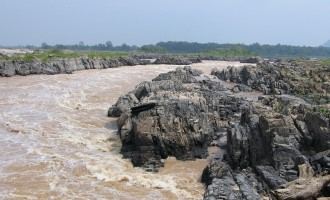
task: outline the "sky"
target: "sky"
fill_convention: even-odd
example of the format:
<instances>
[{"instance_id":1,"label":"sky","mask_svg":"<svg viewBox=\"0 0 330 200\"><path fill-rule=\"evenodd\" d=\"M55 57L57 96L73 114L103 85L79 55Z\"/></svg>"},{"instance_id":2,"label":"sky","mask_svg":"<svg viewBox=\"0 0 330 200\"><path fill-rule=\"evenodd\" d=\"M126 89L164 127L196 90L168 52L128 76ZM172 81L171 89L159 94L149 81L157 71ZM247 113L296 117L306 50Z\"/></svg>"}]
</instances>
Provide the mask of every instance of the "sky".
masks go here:
<instances>
[{"instance_id":1,"label":"sky","mask_svg":"<svg viewBox=\"0 0 330 200\"><path fill-rule=\"evenodd\" d=\"M111 41L116 45L124 43L132 45L139 45L156 43L160 41L191 41L195 42L240 43L250 44L257 42L263 44L282 44L314 46L318 46L330 39L330 0L325 0L0 0L0 17L1 21L0 32L0 45L12 46L17 45L39 45L43 42L50 44L75 44L82 40L85 44L93 44Z\"/></svg>"}]
</instances>

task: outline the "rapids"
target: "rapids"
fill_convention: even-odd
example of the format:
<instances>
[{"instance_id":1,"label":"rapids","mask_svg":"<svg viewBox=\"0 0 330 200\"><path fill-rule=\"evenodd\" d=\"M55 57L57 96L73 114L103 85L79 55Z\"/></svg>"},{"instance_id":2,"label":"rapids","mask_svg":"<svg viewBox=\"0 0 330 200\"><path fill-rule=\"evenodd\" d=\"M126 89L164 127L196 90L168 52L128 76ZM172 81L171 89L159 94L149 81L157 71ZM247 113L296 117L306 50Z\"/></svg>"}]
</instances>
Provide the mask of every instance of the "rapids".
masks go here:
<instances>
[{"instance_id":1,"label":"rapids","mask_svg":"<svg viewBox=\"0 0 330 200\"><path fill-rule=\"evenodd\" d=\"M122 159L120 152L120 141L116 132L115 119L107 118L107 109L116 102L118 97L133 89L135 85L143 81L150 80L159 74L176 68L178 66L158 65L123 67L110 69L81 71L71 74L18 76L0 79L0 199L7 199L150 199L201 199L205 188L200 182L200 177L207 160L185 161L180 161L170 158L165 161L165 167L161 169L159 173L149 173L132 166L129 160ZM209 74L213 67L221 68L231 65L238 66L243 64L233 62L205 61L203 63L193 64L194 68L200 69Z\"/></svg>"}]
</instances>

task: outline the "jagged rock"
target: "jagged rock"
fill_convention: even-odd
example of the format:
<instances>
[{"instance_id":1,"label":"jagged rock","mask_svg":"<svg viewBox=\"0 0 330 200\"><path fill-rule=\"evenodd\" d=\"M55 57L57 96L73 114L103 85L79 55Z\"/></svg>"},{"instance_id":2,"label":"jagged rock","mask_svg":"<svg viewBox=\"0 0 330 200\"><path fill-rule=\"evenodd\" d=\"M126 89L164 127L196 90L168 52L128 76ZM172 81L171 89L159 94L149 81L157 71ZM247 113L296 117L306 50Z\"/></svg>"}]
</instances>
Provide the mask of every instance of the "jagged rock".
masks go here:
<instances>
[{"instance_id":1,"label":"jagged rock","mask_svg":"<svg viewBox=\"0 0 330 200\"><path fill-rule=\"evenodd\" d=\"M326 172L324 173L330 174L330 150L325 150L327 151L320 152L314 155L310 158L311 163L314 167L315 171L317 171L319 173Z\"/></svg>"},{"instance_id":2,"label":"jagged rock","mask_svg":"<svg viewBox=\"0 0 330 200\"><path fill-rule=\"evenodd\" d=\"M235 93L242 92L252 92L252 88L251 88L248 86L241 84L237 84L239 85L235 85L231 90Z\"/></svg>"},{"instance_id":3,"label":"jagged rock","mask_svg":"<svg viewBox=\"0 0 330 200\"><path fill-rule=\"evenodd\" d=\"M241 59L240 62L243 63L249 63L254 64L261 63L263 61L262 58L258 57L249 57L251 58Z\"/></svg>"},{"instance_id":4,"label":"jagged rock","mask_svg":"<svg viewBox=\"0 0 330 200\"><path fill-rule=\"evenodd\" d=\"M258 182L253 175L251 176L250 172L245 171L241 172L233 172L229 165L218 160L214 160L204 169L202 177L202 181L207 184L207 188L203 198L207 200L214 199L221 199L225 200L230 199L252 200L261 199L261 197L258 193L258 186L259 188Z\"/></svg>"},{"instance_id":5,"label":"jagged rock","mask_svg":"<svg viewBox=\"0 0 330 200\"><path fill-rule=\"evenodd\" d=\"M281 94L289 94L298 95L303 97L310 102L313 102L317 104L326 104L330 102L330 96L329 98L330 89L329 85L330 79L330 74L329 67L321 62L290 60L292 61L273 60L271 61L264 61L259 63L255 66L247 65L239 68L235 67L229 67L223 70L214 70L212 73L220 79L246 85L267 95L272 94L280 95Z\"/></svg>"},{"instance_id":6,"label":"jagged rock","mask_svg":"<svg viewBox=\"0 0 330 200\"><path fill-rule=\"evenodd\" d=\"M271 189L276 189L280 187L282 185L286 183L287 183L287 181L279 176L279 172L275 170L272 166L256 166L256 170L258 175L263 179L270 188Z\"/></svg>"},{"instance_id":7,"label":"jagged rock","mask_svg":"<svg viewBox=\"0 0 330 200\"><path fill-rule=\"evenodd\" d=\"M174 156L178 159L184 160L198 158L205 158L207 155L207 147L211 140L214 133L223 126L223 120L233 117L235 113L239 111L242 103L240 99L232 96L225 92L223 87L220 82L201 75L200 71L191 69L189 66L183 68L179 68L172 72L161 74L150 82L144 82L138 85L135 89L119 99L116 104L109 109L109 116L117 117L120 116L118 123L120 136L123 144L122 149L122 153L126 158L130 158L135 166L150 166L150 160L156 165L155 169L159 166L160 160L169 156Z\"/></svg>"},{"instance_id":8,"label":"jagged rock","mask_svg":"<svg viewBox=\"0 0 330 200\"><path fill-rule=\"evenodd\" d=\"M198 59L194 59L190 60L182 57L174 56L163 56L155 60L154 64L161 64L178 65L190 65L194 62L198 62L202 61Z\"/></svg>"},{"instance_id":9,"label":"jagged rock","mask_svg":"<svg viewBox=\"0 0 330 200\"><path fill-rule=\"evenodd\" d=\"M329 120L319 113L315 113L313 106L300 98L288 95L261 96L258 101L250 101L241 99L224 87L221 80L210 78L189 67L184 67L168 73L161 74L150 82L143 82L126 95L122 97L109 110L109 116L120 116L118 120L119 133L122 141L122 152L125 158L130 158L135 166L142 166L148 171L155 171L164 164L160 160L171 155L183 160L206 157L208 144L213 144L215 148L219 148L221 152L216 155L212 155L210 163L203 172L202 180L207 186L203 199L287 199L289 192L297 192L293 199L300 196L313 197L325 197L330 195L328 186L322 177L329 172L330 161L329 156ZM282 74L276 74L269 65L262 70L268 70L266 74L273 77L273 82L266 80L260 84L254 81L265 75L259 69L249 66L238 70L234 68L219 72L214 70L213 74L224 80L229 80L245 85L249 88L263 87L270 93L280 94L291 90L283 86ZM307 183L316 183L319 179L323 183L311 188ZM297 184L301 184L303 188L310 193L300 190Z\"/></svg>"},{"instance_id":10,"label":"jagged rock","mask_svg":"<svg viewBox=\"0 0 330 200\"><path fill-rule=\"evenodd\" d=\"M239 187L234 180L234 178L232 174L231 169L227 164L220 162L213 162L209 164L209 165L204 171L202 177L204 182L208 183L208 184L204 197L205 200L238 200L242 199L242 195L239 189Z\"/></svg>"},{"instance_id":11,"label":"jagged rock","mask_svg":"<svg viewBox=\"0 0 330 200\"><path fill-rule=\"evenodd\" d=\"M296 167L300 164L307 162L307 158L299 152L301 139L303 138L294 125L293 119L280 114L272 113L268 111L262 111L262 114L258 112L257 116L251 113L243 113L240 125L235 125L228 133L228 151L233 167L238 167L245 168L248 166L268 165L273 167L280 172L280 176L288 181L293 180L297 177Z\"/></svg>"},{"instance_id":12,"label":"jagged rock","mask_svg":"<svg viewBox=\"0 0 330 200\"><path fill-rule=\"evenodd\" d=\"M330 125L329 120L318 113L307 112L305 116L305 121L307 125L308 130L312 138L313 147L319 151L323 151L329 149L330 149Z\"/></svg>"},{"instance_id":13,"label":"jagged rock","mask_svg":"<svg viewBox=\"0 0 330 200\"><path fill-rule=\"evenodd\" d=\"M137 65L141 65L150 63L151 62L141 60L131 57L121 57L117 59L93 59L81 57L82 58L58 59L51 59L47 62L35 61L21 61L17 60L7 61L0 61L0 76L11 77L9 76L20 75L24 76L32 74L47 74L51 75L53 74L68 73L72 73L73 71L89 69L99 69L112 68L116 67L130 65L128 66Z\"/></svg>"},{"instance_id":14,"label":"jagged rock","mask_svg":"<svg viewBox=\"0 0 330 200\"><path fill-rule=\"evenodd\" d=\"M235 67L229 67L226 69L221 71L215 70L211 73L216 76L220 79L225 81L229 80L229 81L237 83L246 85L254 89L262 92L265 94L285 94L290 93L291 89L290 85L282 80L281 74L273 68L266 65L259 64L258 66L247 65L239 68ZM260 68L262 66L267 67L267 69Z\"/></svg>"},{"instance_id":15,"label":"jagged rock","mask_svg":"<svg viewBox=\"0 0 330 200\"><path fill-rule=\"evenodd\" d=\"M0 62L0 76L4 76L9 77L15 75L16 71L15 73L15 68L13 67L12 66L10 63L4 62Z\"/></svg>"}]
</instances>

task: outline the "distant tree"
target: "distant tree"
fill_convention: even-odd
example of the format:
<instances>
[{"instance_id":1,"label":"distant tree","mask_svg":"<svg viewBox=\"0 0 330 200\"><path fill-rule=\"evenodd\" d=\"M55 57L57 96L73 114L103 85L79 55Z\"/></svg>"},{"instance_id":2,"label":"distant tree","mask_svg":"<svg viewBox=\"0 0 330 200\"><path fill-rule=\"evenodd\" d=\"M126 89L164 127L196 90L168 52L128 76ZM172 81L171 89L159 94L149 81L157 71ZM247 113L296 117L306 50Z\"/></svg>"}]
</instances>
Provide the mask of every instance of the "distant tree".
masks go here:
<instances>
[{"instance_id":1,"label":"distant tree","mask_svg":"<svg viewBox=\"0 0 330 200\"><path fill-rule=\"evenodd\" d=\"M154 45L145 45L143 46L138 50L145 52L146 53L166 53L166 49L162 47Z\"/></svg>"},{"instance_id":2,"label":"distant tree","mask_svg":"<svg viewBox=\"0 0 330 200\"><path fill-rule=\"evenodd\" d=\"M105 44L107 49L110 50L113 48L113 45L111 41L107 41Z\"/></svg>"},{"instance_id":3,"label":"distant tree","mask_svg":"<svg viewBox=\"0 0 330 200\"><path fill-rule=\"evenodd\" d=\"M83 41L80 41L78 44L79 47L84 47L85 45Z\"/></svg>"},{"instance_id":4,"label":"distant tree","mask_svg":"<svg viewBox=\"0 0 330 200\"><path fill-rule=\"evenodd\" d=\"M117 47L117 50L124 51L129 51L131 49L130 46L125 43L124 42L121 46Z\"/></svg>"},{"instance_id":5,"label":"distant tree","mask_svg":"<svg viewBox=\"0 0 330 200\"><path fill-rule=\"evenodd\" d=\"M46 42L43 42L41 45L42 50L43 49L47 49L50 48L50 44L49 46Z\"/></svg>"}]
</instances>

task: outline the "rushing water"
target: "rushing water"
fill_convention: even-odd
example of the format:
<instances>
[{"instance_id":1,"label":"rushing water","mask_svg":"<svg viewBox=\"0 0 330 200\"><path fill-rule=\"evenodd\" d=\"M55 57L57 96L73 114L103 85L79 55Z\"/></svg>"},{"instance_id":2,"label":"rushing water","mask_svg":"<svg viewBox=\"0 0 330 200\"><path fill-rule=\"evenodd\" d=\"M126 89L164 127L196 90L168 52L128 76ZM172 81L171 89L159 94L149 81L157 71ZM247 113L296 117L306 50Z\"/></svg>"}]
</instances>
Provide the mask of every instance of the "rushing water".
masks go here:
<instances>
[{"instance_id":1,"label":"rushing water","mask_svg":"<svg viewBox=\"0 0 330 200\"><path fill-rule=\"evenodd\" d=\"M50 75L17 76L9 78L0 78L0 199L7 199L168 199L201 199L204 191L203 185L199 182L202 171L206 164L207 160L185 161L177 161L173 158L166 159L164 168L158 173L149 173L132 166L129 160L122 159L120 152L120 141L116 132L115 119L107 118L107 109L116 102L118 97L133 89L135 85L142 81L150 80L160 73L175 69L175 66L157 65L125 67L111 69L80 71L73 74ZM241 65L237 63L233 63L211 61L192 65L196 68L201 69L207 73L214 67L222 68L228 65Z\"/></svg>"}]
</instances>

